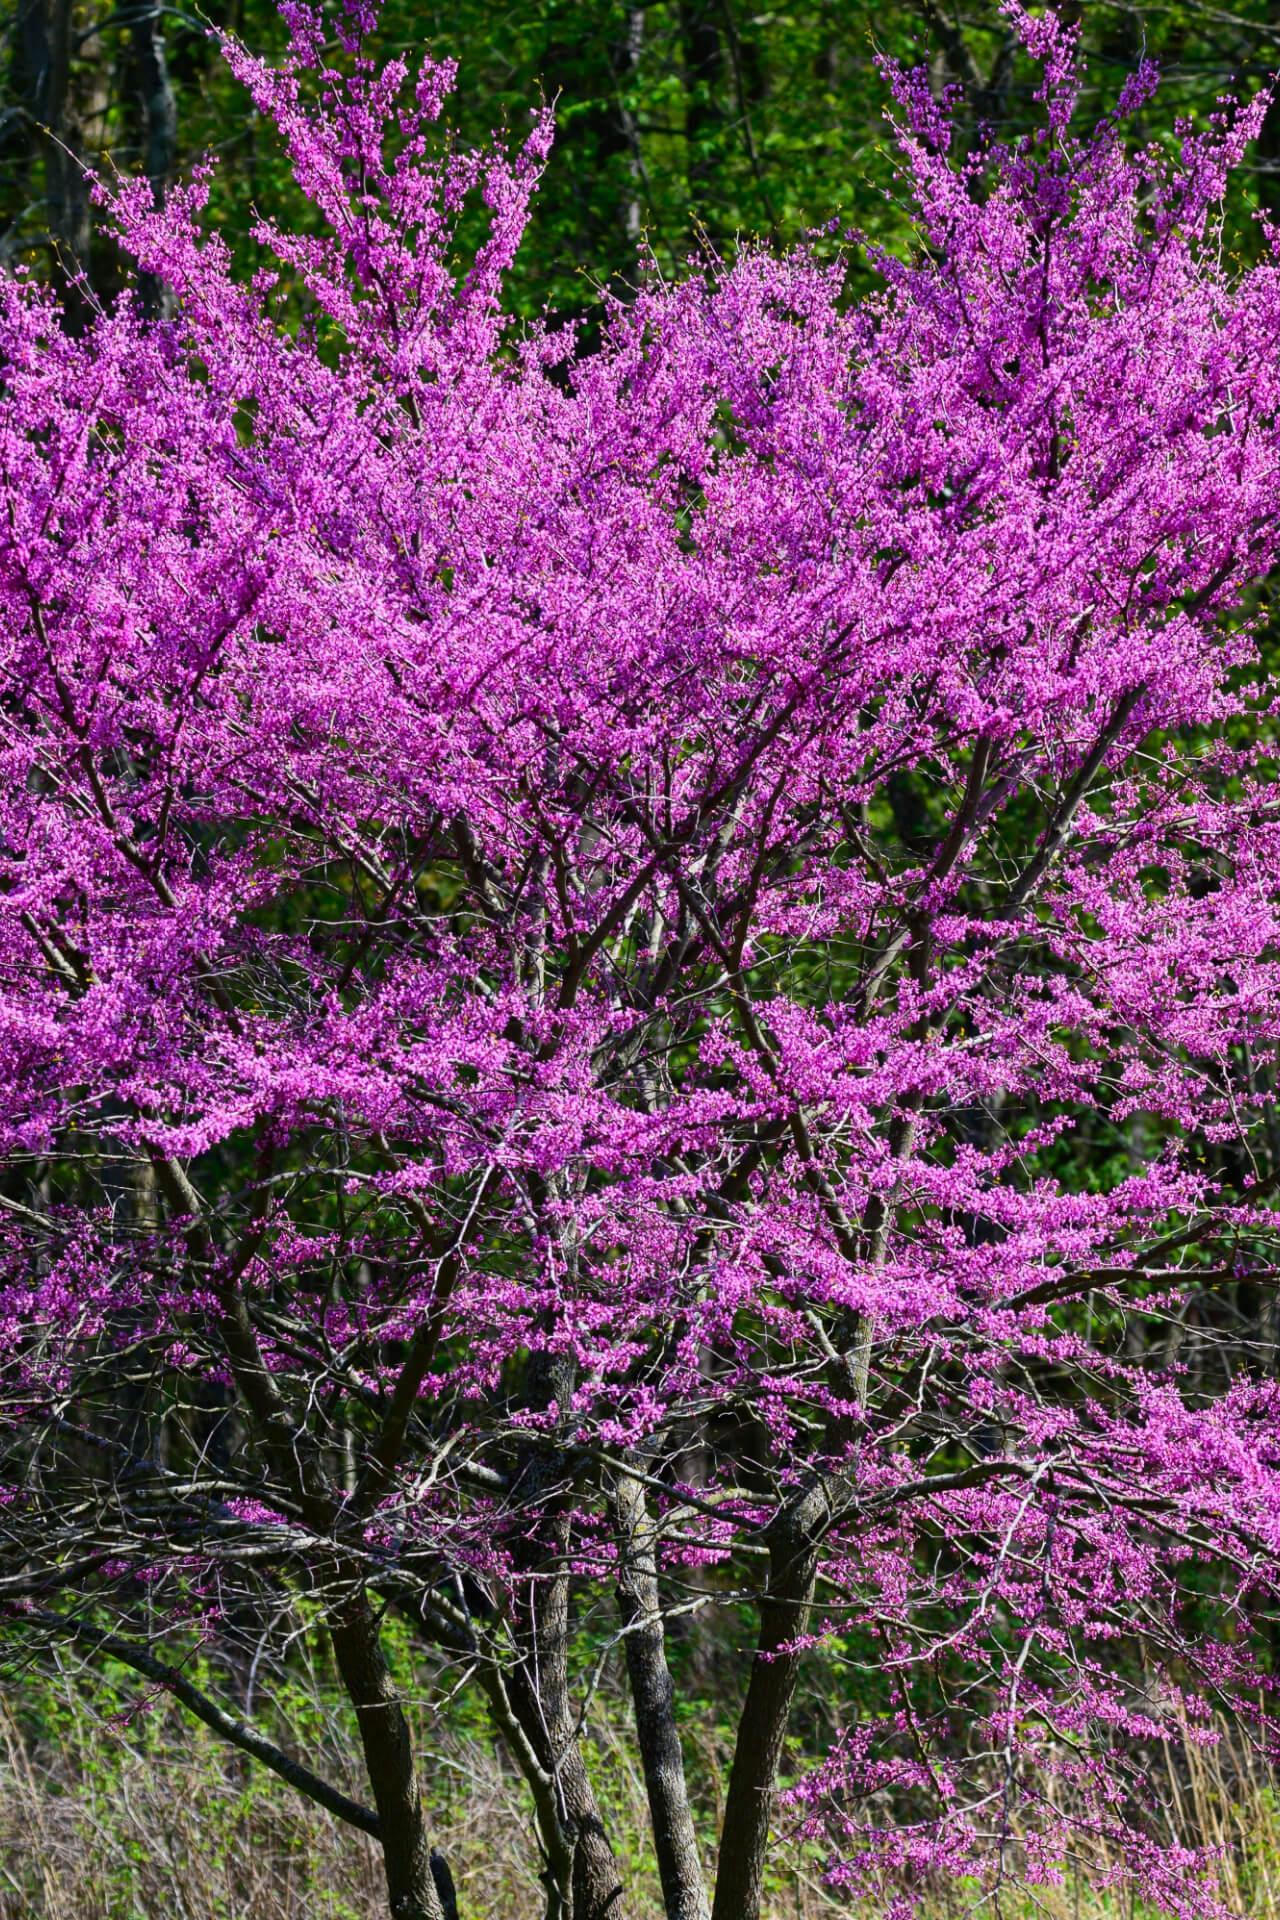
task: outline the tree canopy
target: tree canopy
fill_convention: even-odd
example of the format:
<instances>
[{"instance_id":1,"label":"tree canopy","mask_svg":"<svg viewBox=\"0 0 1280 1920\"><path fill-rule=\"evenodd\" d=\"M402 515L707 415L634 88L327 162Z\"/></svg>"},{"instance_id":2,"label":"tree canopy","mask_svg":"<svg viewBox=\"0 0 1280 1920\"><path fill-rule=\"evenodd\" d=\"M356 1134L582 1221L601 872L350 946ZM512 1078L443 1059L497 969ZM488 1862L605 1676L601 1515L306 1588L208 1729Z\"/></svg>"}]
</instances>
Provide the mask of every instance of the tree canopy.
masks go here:
<instances>
[{"instance_id":1,"label":"tree canopy","mask_svg":"<svg viewBox=\"0 0 1280 1920\"><path fill-rule=\"evenodd\" d=\"M0 1612L7 1640L129 1666L294 1788L380 1842L396 1920L448 1920L457 1893L427 1824L405 1696L477 1694L534 1810L547 1920L618 1920L627 1875L579 1735L604 1660L624 1664L668 1920L757 1920L778 1809L821 1848L830 1884L897 1920L941 1877L999 1892L1089 1862L1183 1920L1217 1913L1198 1853L1164 1828L1149 1754L1208 1739L1226 1713L1270 1755L1280 1471L1273 1323L1280 936L1274 706L1261 599L1280 523L1280 277L1265 220L1250 264L1224 244L1227 185L1265 123L1265 93L1157 138L1157 72L1140 63L1101 112L1072 26L1009 3L1001 16L1034 76L1031 130L982 129L923 65L881 64L897 170L888 239L710 251L677 275L655 258L594 312L530 316L507 287L555 139L549 104L512 137L475 146L443 131L453 63L382 56L366 6L332 20L291 0L279 59L222 38L227 71L278 137L292 192L231 235L210 168L159 195L145 174L100 180L96 200L127 261L115 301L84 280L68 307L30 270L0 281ZM284 1596L331 1655L364 1755L368 1794L357 1802L185 1672L188 1650ZM752 1622L715 1860L706 1860L691 1815L670 1648L718 1612ZM844 1724L783 1779L790 1718L807 1658L847 1671Z\"/></svg>"}]
</instances>

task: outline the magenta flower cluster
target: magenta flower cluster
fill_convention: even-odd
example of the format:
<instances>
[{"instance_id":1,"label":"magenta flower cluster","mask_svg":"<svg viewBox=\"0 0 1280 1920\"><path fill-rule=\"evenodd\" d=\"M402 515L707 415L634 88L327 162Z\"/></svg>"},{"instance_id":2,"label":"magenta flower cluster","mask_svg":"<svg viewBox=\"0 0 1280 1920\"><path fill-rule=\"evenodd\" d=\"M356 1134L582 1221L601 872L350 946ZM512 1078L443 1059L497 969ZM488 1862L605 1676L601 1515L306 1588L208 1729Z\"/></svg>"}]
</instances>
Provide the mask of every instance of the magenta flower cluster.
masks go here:
<instances>
[{"instance_id":1,"label":"magenta flower cluster","mask_svg":"<svg viewBox=\"0 0 1280 1920\"><path fill-rule=\"evenodd\" d=\"M523 146L468 152L434 132L453 67L372 63L353 13L344 57L295 3L281 69L225 47L316 218L256 235L283 271L237 280L198 179L157 210L145 185L102 190L125 249L177 302L160 322L127 297L75 339L33 281L0 281L0 1228L0 1594L12 1626L69 1600L190 1623L241 1567L431 1599L465 1572L493 1603L466 1631L518 1704L549 1594L589 1608L627 1573L642 1499L662 1613L760 1601L759 1673L789 1700L823 1652L847 1663L848 1723L776 1810L826 1847L833 1879L895 1916L939 1873L1052 1882L1079 1856L1187 1919L1216 1912L1198 1857L1157 1806L1150 1760L1238 1715L1270 1747L1265 1624L1280 1559L1280 1383L1214 1331L1274 1283L1280 904L1275 698L1256 587L1280 546L1280 270L1223 260L1220 200L1263 109L1222 104L1202 130L1135 147L1155 79L1136 75L1114 113L1083 131L1071 33L1008 7L1041 71L1042 131L961 154L924 74L887 70L910 233L863 295L829 245L641 274L585 345L568 323L514 324L502 296L553 129L541 112ZM199 1447L130 1474L85 1466L136 1446L110 1408L127 1376L133 1409L234 1404L240 1439L214 1478ZM748 1754L728 1788L735 1836L764 1797ZM77 1471L44 1472L41 1450L75 1428Z\"/></svg>"}]
</instances>

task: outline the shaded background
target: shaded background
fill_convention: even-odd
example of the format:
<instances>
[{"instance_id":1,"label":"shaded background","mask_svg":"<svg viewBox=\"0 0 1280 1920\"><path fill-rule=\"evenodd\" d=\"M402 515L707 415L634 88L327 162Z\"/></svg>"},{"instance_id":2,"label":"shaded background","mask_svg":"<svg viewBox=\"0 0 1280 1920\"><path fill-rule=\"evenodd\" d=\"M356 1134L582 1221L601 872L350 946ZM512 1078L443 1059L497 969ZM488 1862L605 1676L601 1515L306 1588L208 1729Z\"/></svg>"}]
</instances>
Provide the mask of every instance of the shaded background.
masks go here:
<instances>
[{"instance_id":1,"label":"shaded background","mask_svg":"<svg viewBox=\"0 0 1280 1920\"><path fill-rule=\"evenodd\" d=\"M927 63L937 88L958 80L966 90L965 121L1016 131L1032 119L1032 76L993 0L959 9L930 0L801 0L773 7L750 0L519 0L513 5L471 0L386 0L379 37L384 50L429 50L458 58L461 76L449 119L467 142L506 126L518 138L540 96L557 100L558 140L513 288L520 306L588 310L594 281L632 278L642 236L665 269L707 240L723 250L752 235L785 245L834 215L875 230L892 170L884 154L877 52ZM121 274L111 243L96 233L82 163L148 173L158 192L207 151L221 162L211 215L245 254L251 206L291 213L292 193L272 141L219 61L209 27L227 25L256 49L270 52L283 38L271 0L234 0L210 8L103 0L17 0L0 47L0 266L26 261L43 274L79 262L99 296L109 297ZM1152 124L1168 129L1175 111L1206 112L1223 89L1252 92L1280 62L1280 17L1269 0L1240 0L1233 7L1095 0L1067 10L1080 19L1098 110L1112 102L1124 73L1148 52L1167 75ZM1236 210L1234 239L1248 251L1256 246L1244 199L1275 209L1280 193L1280 114L1272 113Z\"/></svg>"}]
</instances>

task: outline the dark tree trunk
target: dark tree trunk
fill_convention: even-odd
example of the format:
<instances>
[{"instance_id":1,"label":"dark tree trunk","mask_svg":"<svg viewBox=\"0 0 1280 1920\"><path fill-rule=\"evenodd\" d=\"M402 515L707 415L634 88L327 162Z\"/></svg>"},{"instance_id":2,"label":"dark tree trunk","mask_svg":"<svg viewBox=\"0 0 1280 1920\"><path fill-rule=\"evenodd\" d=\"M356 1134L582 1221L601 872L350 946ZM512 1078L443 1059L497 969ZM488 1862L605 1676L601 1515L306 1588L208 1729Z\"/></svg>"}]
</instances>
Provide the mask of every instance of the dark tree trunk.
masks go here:
<instances>
[{"instance_id":1,"label":"dark tree trunk","mask_svg":"<svg viewBox=\"0 0 1280 1920\"><path fill-rule=\"evenodd\" d=\"M66 278L65 303L68 322L74 330L84 327L94 306L88 284L92 227L90 196L84 168L79 105L73 94L72 75L75 17L71 0L20 0L18 12L17 80L33 151L38 152L43 165L48 238Z\"/></svg>"},{"instance_id":2,"label":"dark tree trunk","mask_svg":"<svg viewBox=\"0 0 1280 1920\"><path fill-rule=\"evenodd\" d=\"M131 57L140 123L143 167L157 208L162 206L176 167L177 113L168 67L159 6L152 0L145 0L130 22ZM139 282L144 307L152 318L167 318L172 309L172 292L154 274L144 273Z\"/></svg>"},{"instance_id":3,"label":"dark tree trunk","mask_svg":"<svg viewBox=\"0 0 1280 1920\"><path fill-rule=\"evenodd\" d=\"M657 1540L640 1481L626 1474L620 1477L615 1496L620 1556L618 1599L625 1635L624 1643L656 1852L667 1920L709 1920L710 1910L687 1790L682 1752L674 1710L674 1690L666 1659L664 1630L657 1576Z\"/></svg>"},{"instance_id":4,"label":"dark tree trunk","mask_svg":"<svg viewBox=\"0 0 1280 1920\"><path fill-rule=\"evenodd\" d=\"M715 240L718 224L705 200L712 183L717 161L716 138L724 120L724 56L719 25L717 0L682 0L680 15L686 100L685 121L689 191L695 212Z\"/></svg>"},{"instance_id":5,"label":"dark tree trunk","mask_svg":"<svg viewBox=\"0 0 1280 1920\"><path fill-rule=\"evenodd\" d=\"M354 1594L337 1609L329 1625L339 1675L357 1716L366 1769L376 1809L392 1920L448 1920L438 1885L448 1872L440 1859L433 1869L408 1725L388 1668L372 1608L364 1593Z\"/></svg>"},{"instance_id":6,"label":"dark tree trunk","mask_svg":"<svg viewBox=\"0 0 1280 1920\"><path fill-rule=\"evenodd\" d=\"M772 1543L769 1581L761 1606L757 1649L739 1725L723 1820L712 1920L760 1920L764 1867L777 1776L800 1669L801 1653L785 1648L806 1630L815 1586L817 1562L816 1523L826 1510L826 1500L818 1492L805 1499L776 1527Z\"/></svg>"},{"instance_id":7,"label":"dark tree trunk","mask_svg":"<svg viewBox=\"0 0 1280 1920\"><path fill-rule=\"evenodd\" d=\"M577 1737L569 1686L568 1641L570 1624L569 1577L562 1569L567 1539L565 1524L559 1521L528 1571L525 1608L515 1627L524 1658L508 1682L513 1710L543 1769L551 1776L558 1820L570 1864L568 1888L549 1862L548 1920L623 1920L624 1901L621 1877Z\"/></svg>"},{"instance_id":8,"label":"dark tree trunk","mask_svg":"<svg viewBox=\"0 0 1280 1920\"><path fill-rule=\"evenodd\" d=\"M581 1750L570 1688L569 1641L571 1619L569 1562L572 1477L566 1457L553 1447L522 1450L512 1489L512 1508L540 1518L517 1543L515 1558L521 1575L512 1625L522 1658L507 1680L513 1710L552 1787L561 1837L571 1861L567 1888L554 1860L548 1862L547 1920L624 1920L622 1881ZM561 1432L568 1424L574 1386L574 1366L568 1356L545 1350L531 1357L527 1387L529 1404L540 1411L556 1408ZM576 1272L576 1247L561 1235L568 1289Z\"/></svg>"}]
</instances>

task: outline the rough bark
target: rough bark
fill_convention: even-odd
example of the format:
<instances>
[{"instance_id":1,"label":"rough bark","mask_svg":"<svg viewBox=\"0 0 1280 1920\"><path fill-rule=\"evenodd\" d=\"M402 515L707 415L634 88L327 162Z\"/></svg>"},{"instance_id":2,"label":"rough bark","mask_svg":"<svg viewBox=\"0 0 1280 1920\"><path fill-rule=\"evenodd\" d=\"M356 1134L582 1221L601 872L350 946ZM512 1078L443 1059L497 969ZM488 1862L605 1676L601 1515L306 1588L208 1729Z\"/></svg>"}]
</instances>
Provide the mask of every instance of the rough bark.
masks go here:
<instances>
[{"instance_id":1,"label":"rough bark","mask_svg":"<svg viewBox=\"0 0 1280 1920\"><path fill-rule=\"evenodd\" d=\"M373 1611L366 1596L358 1592L337 1608L329 1627L339 1674L357 1717L367 1773L376 1808L392 1920L446 1920L428 1841L408 1725L386 1661Z\"/></svg>"},{"instance_id":2,"label":"rough bark","mask_svg":"<svg viewBox=\"0 0 1280 1920\"><path fill-rule=\"evenodd\" d=\"M629 1475L620 1475L614 1497L620 1552L618 1602L625 1633L624 1643L653 1834L667 1920L709 1920L710 1910L687 1790L683 1758L674 1709L674 1689L666 1658L664 1628L657 1577L657 1536L640 1481Z\"/></svg>"},{"instance_id":3,"label":"rough bark","mask_svg":"<svg viewBox=\"0 0 1280 1920\"><path fill-rule=\"evenodd\" d=\"M161 27L161 8L153 0L145 0L130 19L131 57L141 126L143 167L157 207L162 206L175 169L177 141L177 109L169 74L165 42ZM153 274L145 273L140 277L140 289L144 307L153 318L168 318L173 306L172 291Z\"/></svg>"},{"instance_id":4,"label":"rough bark","mask_svg":"<svg viewBox=\"0 0 1280 1920\"><path fill-rule=\"evenodd\" d=\"M537 1748L526 1729L529 1713L522 1719L514 1705L512 1677L492 1644L487 1645L465 1612L441 1608L438 1595L396 1595L395 1606L429 1642L474 1665L477 1685L484 1695L495 1737L501 1741L525 1780L534 1804L535 1821L546 1868L544 1880L554 1899L548 1910L555 1915L561 1888L567 1900L572 1880L572 1848L562 1821L553 1778L542 1763Z\"/></svg>"},{"instance_id":5,"label":"rough bark","mask_svg":"<svg viewBox=\"0 0 1280 1920\"><path fill-rule=\"evenodd\" d=\"M75 21L71 0L20 0L18 15L18 72L24 109L43 164L49 241L66 275L65 303L68 321L74 328L84 325L92 305L87 283L92 228L89 192L81 156L83 103L75 98L72 57Z\"/></svg>"},{"instance_id":6,"label":"rough bark","mask_svg":"<svg viewBox=\"0 0 1280 1920\"><path fill-rule=\"evenodd\" d=\"M764 1867L776 1782L802 1657L790 1644L805 1632L814 1591L817 1565L816 1521L826 1502L817 1496L803 1502L778 1525L772 1538L769 1582L761 1604L757 1646L738 1730L723 1820L712 1920L760 1920Z\"/></svg>"},{"instance_id":7,"label":"rough bark","mask_svg":"<svg viewBox=\"0 0 1280 1920\"><path fill-rule=\"evenodd\" d=\"M567 1888L554 1860L548 1862L547 1920L624 1920L624 1898L621 1878L579 1743L579 1726L572 1702L569 1655L571 1612L569 1564L572 1472L559 1448L536 1446L523 1451L512 1486L512 1507L538 1519L515 1548L520 1579L512 1626L521 1658L507 1680L512 1708L552 1785L560 1831L572 1861ZM532 1355L527 1384L529 1405L543 1412L555 1407L561 1433L568 1425L574 1385L574 1363L565 1355L546 1350ZM576 1245L560 1231L560 1242L569 1290L576 1272ZM539 1191L537 1201L540 1211L548 1196Z\"/></svg>"},{"instance_id":8,"label":"rough bark","mask_svg":"<svg viewBox=\"0 0 1280 1920\"><path fill-rule=\"evenodd\" d=\"M513 1709L543 1767L552 1779L557 1813L571 1863L568 1888L555 1882L555 1862L549 1862L548 1920L624 1920L624 1896L621 1878L580 1747L570 1696L568 1650L570 1619L568 1575L555 1564L562 1561L566 1541L561 1534L550 1542L539 1572L531 1569L526 1588L527 1602L516 1631L524 1657L508 1681Z\"/></svg>"}]
</instances>

